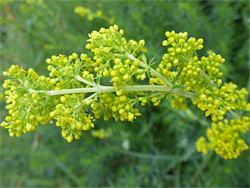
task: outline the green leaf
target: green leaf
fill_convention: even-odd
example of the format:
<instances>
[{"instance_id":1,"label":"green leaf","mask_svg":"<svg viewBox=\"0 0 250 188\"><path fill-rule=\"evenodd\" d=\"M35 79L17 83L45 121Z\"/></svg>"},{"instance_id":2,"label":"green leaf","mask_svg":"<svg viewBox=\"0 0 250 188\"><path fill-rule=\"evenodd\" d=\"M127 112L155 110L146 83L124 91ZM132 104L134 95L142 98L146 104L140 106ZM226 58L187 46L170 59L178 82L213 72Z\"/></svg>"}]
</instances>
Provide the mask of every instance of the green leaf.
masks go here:
<instances>
[{"instance_id":1,"label":"green leaf","mask_svg":"<svg viewBox=\"0 0 250 188\"><path fill-rule=\"evenodd\" d=\"M180 75L182 71L182 69L176 76L172 82L173 85L175 82L176 82Z\"/></svg>"}]
</instances>

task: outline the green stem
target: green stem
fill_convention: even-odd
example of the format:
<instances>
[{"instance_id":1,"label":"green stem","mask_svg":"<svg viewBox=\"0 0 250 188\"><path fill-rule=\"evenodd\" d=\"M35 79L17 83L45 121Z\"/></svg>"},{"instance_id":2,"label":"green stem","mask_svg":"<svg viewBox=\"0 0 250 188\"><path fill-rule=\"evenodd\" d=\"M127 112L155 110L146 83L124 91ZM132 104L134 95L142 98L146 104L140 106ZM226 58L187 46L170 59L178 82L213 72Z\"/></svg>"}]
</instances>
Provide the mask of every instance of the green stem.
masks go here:
<instances>
[{"instance_id":1,"label":"green stem","mask_svg":"<svg viewBox=\"0 0 250 188\"><path fill-rule=\"evenodd\" d=\"M98 88L97 87L94 87L90 88L82 88L68 89L64 90L52 91L47 91L47 94L50 95L62 95L67 94L82 93L88 93L97 92L98 90Z\"/></svg>"},{"instance_id":2,"label":"green stem","mask_svg":"<svg viewBox=\"0 0 250 188\"><path fill-rule=\"evenodd\" d=\"M97 92L102 93L115 92L116 90L117 89L113 86L100 86L102 85L90 88L79 88L62 90L54 91L48 91L46 92L50 95L60 95L78 93L92 93ZM165 92L167 93L171 91L171 88L167 86L149 85L137 85L135 86L125 86L117 87L117 88L122 90L123 91L131 92L136 91L160 91Z\"/></svg>"},{"instance_id":3,"label":"green stem","mask_svg":"<svg viewBox=\"0 0 250 188\"><path fill-rule=\"evenodd\" d=\"M97 84L89 81L83 78L78 75L76 77L77 80L86 84L90 86L94 86L93 87L97 86Z\"/></svg>"},{"instance_id":4,"label":"green stem","mask_svg":"<svg viewBox=\"0 0 250 188\"><path fill-rule=\"evenodd\" d=\"M201 76L206 80L213 86L215 86L215 84L206 73L202 70L200 70Z\"/></svg>"},{"instance_id":5,"label":"green stem","mask_svg":"<svg viewBox=\"0 0 250 188\"><path fill-rule=\"evenodd\" d=\"M139 65L144 68L147 69L149 69L152 74L153 74L162 80L163 82L171 87L172 87L172 86L171 82L167 80L164 76L159 73L152 68L150 67L146 64L136 58L131 54L127 54L127 58L129 58L129 59L134 61L137 60L139 61Z\"/></svg>"},{"instance_id":6,"label":"green stem","mask_svg":"<svg viewBox=\"0 0 250 188\"><path fill-rule=\"evenodd\" d=\"M178 94L185 97L193 99L197 99L199 96L199 94L186 91L176 88L177 89L173 89L172 92L173 93Z\"/></svg>"},{"instance_id":7,"label":"green stem","mask_svg":"<svg viewBox=\"0 0 250 188\"><path fill-rule=\"evenodd\" d=\"M143 91L153 91L158 92L169 93L169 92L181 95L188 98L195 99L199 96L197 94L186 91L179 89L171 89L171 88L167 86L151 85L136 85L134 86L123 86L117 87L117 89L122 89L120 90L128 92ZM116 92L116 88L114 86L103 86L99 85L99 86L88 88L79 88L62 90L54 91L47 91L47 94L52 96L57 95L71 94L78 93L93 93L97 92L102 93ZM37 91L40 92L45 92L43 91Z\"/></svg>"},{"instance_id":8,"label":"green stem","mask_svg":"<svg viewBox=\"0 0 250 188\"><path fill-rule=\"evenodd\" d=\"M88 100L89 100L93 98L98 94L96 93L93 94L85 99L84 98L83 103Z\"/></svg>"}]
</instances>

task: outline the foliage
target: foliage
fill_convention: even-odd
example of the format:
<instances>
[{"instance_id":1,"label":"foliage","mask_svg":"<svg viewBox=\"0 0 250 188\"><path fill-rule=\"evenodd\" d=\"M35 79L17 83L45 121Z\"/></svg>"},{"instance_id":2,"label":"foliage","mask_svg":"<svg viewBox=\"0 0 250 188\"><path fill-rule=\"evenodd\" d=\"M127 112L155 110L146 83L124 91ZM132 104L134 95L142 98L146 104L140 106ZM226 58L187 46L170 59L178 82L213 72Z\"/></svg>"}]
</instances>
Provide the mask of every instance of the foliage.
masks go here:
<instances>
[{"instance_id":1,"label":"foliage","mask_svg":"<svg viewBox=\"0 0 250 188\"><path fill-rule=\"evenodd\" d=\"M100 185L115 186L185 186L189 185L204 186L219 186L224 185L246 186L250 184L246 177L247 171L244 164L248 157L247 152L243 152L239 159L231 161L222 161L211 153L205 157L195 152L195 142L200 135L204 135L204 128L209 127L206 118L199 118L203 115L195 107L184 112L180 110L176 111L171 110L168 101L163 101L158 108L147 106L140 109L142 116L131 125L126 123L115 123L98 120L95 124L97 129L101 128L110 133L102 140L95 139L88 133L84 133L79 141L71 143L70 146L58 138L58 132L50 126L38 127L38 133L20 138L22 143L15 139L10 140L2 130L1 133L4 143L2 155L5 159L1 169L6 169L11 164L14 168L7 173L3 173L3 186L9 186L23 185L28 186L96 186ZM239 86L246 86L249 72L246 67L247 57L247 43L243 44L235 41L246 41L246 35L237 35L243 28L247 28L244 21L246 14L246 2L235 3L205 2L159 2L147 3L143 2L117 3L110 3L104 2L96 5L90 2L84 2L84 6L89 7L93 10L102 9L108 17L115 17L116 23L126 30L126 38L144 39L150 43L145 45L149 51L147 57L152 57L156 55L155 62L161 62L160 56L166 49L159 47L165 31L171 29L179 31L188 31L191 35L198 36L202 33L204 38L208 45L205 50L201 51L201 55L205 55L206 51L211 49L222 54L232 67L228 70L232 74L224 74L224 79L228 81L235 80ZM90 22L71 13L79 4L75 2L68 3L66 9L64 3L33 2L29 3L23 2L22 3L4 4L4 13L1 17L5 38L1 41L2 47L5 51L5 55L0 55L4 70L9 65L18 62L24 67L43 68L45 58L54 54L71 54L75 51L80 53L82 44L86 44L87 34L90 30L106 27L109 23L98 18ZM32 151L28 148L34 136ZM228 13L228 19L219 15L223 13ZM25 8L29 12L19 11L19 7ZM35 17L27 17L33 11ZM15 54L12 59L6 53ZM224 46L215 42L228 43ZM18 150L19 142L21 146L23 151ZM221 173L227 174L227 177L220 176ZM230 179L232 182L227 182L224 178ZM214 28L218 26L218 31L209 28ZM241 62L234 66L233 62ZM232 17L238 21L233 22ZM229 24L232 29L228 31ZM130 12L129 16L123 16ZM16 41L14 47L12 41ZM38 62L33 64L28 62ZM40 74L44 74L41 70Z\"/></svg>"}]
</instances>

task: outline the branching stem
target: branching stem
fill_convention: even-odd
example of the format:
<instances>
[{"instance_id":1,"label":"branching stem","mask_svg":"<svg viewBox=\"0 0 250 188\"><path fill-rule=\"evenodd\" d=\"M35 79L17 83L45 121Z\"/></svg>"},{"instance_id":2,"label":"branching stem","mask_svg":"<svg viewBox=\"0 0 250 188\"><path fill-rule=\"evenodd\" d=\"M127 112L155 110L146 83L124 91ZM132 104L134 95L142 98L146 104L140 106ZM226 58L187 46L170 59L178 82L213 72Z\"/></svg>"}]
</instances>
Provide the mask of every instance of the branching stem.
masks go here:
<instances>
[{"instance_id":1,"label":"branching stem","mask_svg":"<svg viewBox=\"0 0 250 188\"><path fill-rule=\"evenodd\" d=\"M78 75L76 77L77 80L84 83L93 87L97 86L97 84L89 81L83 78Z\"/></svg>"},{"instance_id":2,"label":"branching stem","mask_svg":"<svg viewBox=\"0 0 250 188\"><path fill-rule=\"evenodd\" d=\"M136 85L134 86L123 86L117 87L117 89L122 89L120 90L128 92L147 91L169 93L171 92L172 93L178 94L192 99L196 99L197 98L197 94L196 94L186 91L179 89L171 89L171 88L167 86L151 85ZM52 96L57 95L71 94L78 93L93 93L97 92L102 93L116 92L116 88L114 86L107 86L97 85L99 86L88 88L79 88L62 90L54 91L47 91L47 94ZM43 91L37 91L40 92L45 92Z\"/></svg>"},{"instance_id":3,"label":"branching stem","mask_svg":"<svg viewBox=\"0 0 250 188\"><path fill-rule=\"evenodd\" d=\"M62 90L54 91L48 91L47 93L50 95L61 95L65 94L82 93L92 93L96 92L103 93L115 92L116 90L114 86L105 86L99 85L99 86L88 88L79 88ZM122 90L123 91L131 92L136 91L162 91L167 93L171 91L171 88L167 86L146 85L145 85L138 85L134 86L125 86L117 87L117 88Z\"/></svg>"},{"instance_id":4,"label":"branching stem","mask_svg":"<svg viewBox=\"0 0 250 188\"><path fill-rule=\"evenodd\" d=\"M200 72L201 76L207 80L212 86L215 86L215 84L206 73L202 70L200 70Z\"/></svg>"},{"instance_id":5,"label":"branching stem","mask_svg":"<svg viewBox=\"0 0 250 188\"><path fill-rule=\"evenodd\" d=\"M199 95L195 93L190 92L177 88L173 89L172 87L172 83L168 81L165 77L146 64L136 58L132 55L131 54L127 54L127 58L128 58L134 61L137 60L139 61L139 65L144 68L149 70L150 72L159 78L166 84L169 86L151 85L143 85L123 86L116 87L112 86L106 86L98 85L83 78L78 75L76 77L77 80L86 84L93 87L89 88L79 88L62 90L54 91L47 91L46 93L51 96L56 95L72 94L77 93L104 93L115 92L118 90L117 89L128 92L148 91L155 92L172 93L180 95L189 98L193 99L197 99ZM39 92L46 92L44 91L36 91ZM33 92L31 88L30 93Z\"/></svg>"},{"instance_id":6,"label":"branching stem","mask_svg":"<svg viewBox=\"0 0 250 188\"><path fill-rule=\"evenodd\" d=\"M134 61L137 60L139 61L139 65L144 68L147 69L149 69L151 73L158 77L159 78L166 84L171 87L172 87L172 85L170 81L169 81L162 75L152 68L150 67L146 64L136 58L131 54L127 54L127 58L129 58L129 59Z\"/></svg>"}]
</instances>

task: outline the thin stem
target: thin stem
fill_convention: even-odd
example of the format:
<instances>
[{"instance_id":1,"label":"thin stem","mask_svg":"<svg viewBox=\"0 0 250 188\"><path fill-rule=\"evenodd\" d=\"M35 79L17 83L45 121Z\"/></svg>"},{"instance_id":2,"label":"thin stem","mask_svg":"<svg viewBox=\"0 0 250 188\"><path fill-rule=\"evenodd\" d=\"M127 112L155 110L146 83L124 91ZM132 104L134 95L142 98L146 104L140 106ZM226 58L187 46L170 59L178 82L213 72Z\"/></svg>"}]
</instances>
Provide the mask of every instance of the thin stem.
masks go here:
<instances>
[{"instance_id":1,"label":"thin stem","mask_svg":"<svg viewBox=\"0 0 250 188\"><path fill-rule=\"evenodd\" d=\"M154 96L164 95L166 93L162 92L156 92L152 94L151 93L150 97L156 97Z\"/></svg>"},{"instance_id":2,"label":"thin stem","mask_svg":"<svg viewBox=\"0 0 250 188\"><path fill-rule=\"evenodd\" d=\"M193 99L196 99L198 96L198 94L197 94L179 89L173 89L173 90L169 87L168 86L150 85L137 85L133 86L121 86L117 88L120 89L123 91L131 92L138 91L152 91L168 93L170 92L173 93L178 94L185 97ZM52 96L57 95L71 94L78 93L93 93L97 92L102 93L116 92L116 88L113 86L102 86L100 85L95 87L89 88L79 88L62 90L54 91L47 91L47 94ZM39 92L44 92L42 91L36 91Z\"/></svg>"},{"instance_id":3,"label":"thin stem","mask_svg":"<svg viewBox=\"0 0 250 188\"><path fill-rule=\"evenodd\" d=\"M86 84L94 87L98 85L94 83L87 80L83 78L78 75L76 77L77 80Z\"/></svg>"},{"instance_id":4,"label":"thin stem","mask_svg":"<svg viewBox=\"0 0 250 188\"><path fill-rule=\"evenodd\" d=\"M54 91L48 91L47 93L50 95L60 95L78 93L90 93L97 92L102 93L115 92L116 90L114 86L96 86L98 87L86 88L79 88L62 90ZM118 89L122 89L122 91L132 92L135 91L160 91L165 92L167 93L171 91L171 88L167 86L149 85L137 85L135 86L124 86L118 87Z\"/></svg>"},{"instance_id":5,"label":"thin stem","mask_svg":"<svg viewBox=\"0 0 250 188\"><path fill-rule=\"evenodd\" d=\"M167 86L151 85L138 85L134 86L124 86L120 88L124 91L162 91L167 93L171 91L171 88Z\"/></svg>"},{"instance_id":6,"label":"thin stem","mask_svg":"<svg viewBox=\"0 0 250 188\"><path fill-rule=\"evenodd\" d=\"M212 85L215 86L215 84L205 72L201 69L200 72L201 76L206 80ZM194 62L192 58L191 58L188 60Z\"/></svg>"},{"instance_id":7,"label":"thin stem","mask_svg":"<svg viewBox=\"0 0 250 188\"><path fill-rule=\"evenodd\" d=\"M149 69L150 72L162 80L163 82L171 87L172 87L172 85L170 81L169 81L163 76L152 68L150 67L146 64L136 58L131 54L127 54L127 58L128 58L134 61L137 60L139 61L139 65L144 68L147 69Z\"/></svg>"},{"instance_id":8,"label":"thin stem","mask_svg":"<svg viewBox=\"0 0 250 188\"><path fill-rule=\"evenodd\" d=\"M84 98L83 103L87 101L88 100L92 99L93 98L98 94L96 93L93 94L85 99Z\"/></svg>"},{"instance_id":9,"label":"thin stem","mask_svg":"<svg viewBox=\"0 0 250 188\"><path fill-rule=\"evenodd\" d=\"M48 95L62 95L66 94L81 93L86 93L97 92L98 90L98 88L97 87L93 87L91 88L82 88L68 89L64 90L52 91L47 91Z\"/></svg>"},{"instance_id":10,"label":"thin stem","mask_svg":"<svg viewBox=\"0 0 250 188\"><path fill-rule=\"evenodd\" d=\"M206 73L202 70L200 70L201 76L207 80L212 86L215 86L215 84Z\"/></svg>"},{"instance_id":11,"label":"thin stem","mask_svg":"<svg viewBox=\"0 0 250 188\"><path fill-rule=\"evenodd\" d=\"M79 106L83 104L88 100L92 99L93 98L98 94L96 93L93 94L86 98L81 102L79 102L76 106L75 104L74 108L78 108Z\"/></svg>"},{"instance_id":12,"label":"thin stem","mask_svg":"<svg viewBox=\"0 0 250 188\"><path fill-rule=\"evenodd\" d=\"M197 99L199 96L199 94L186 91L179 89L175 88L177 89L173 89L172 92L173 93L178 94L185 97L193 99Z\"/></svg>"}]
</instances>

